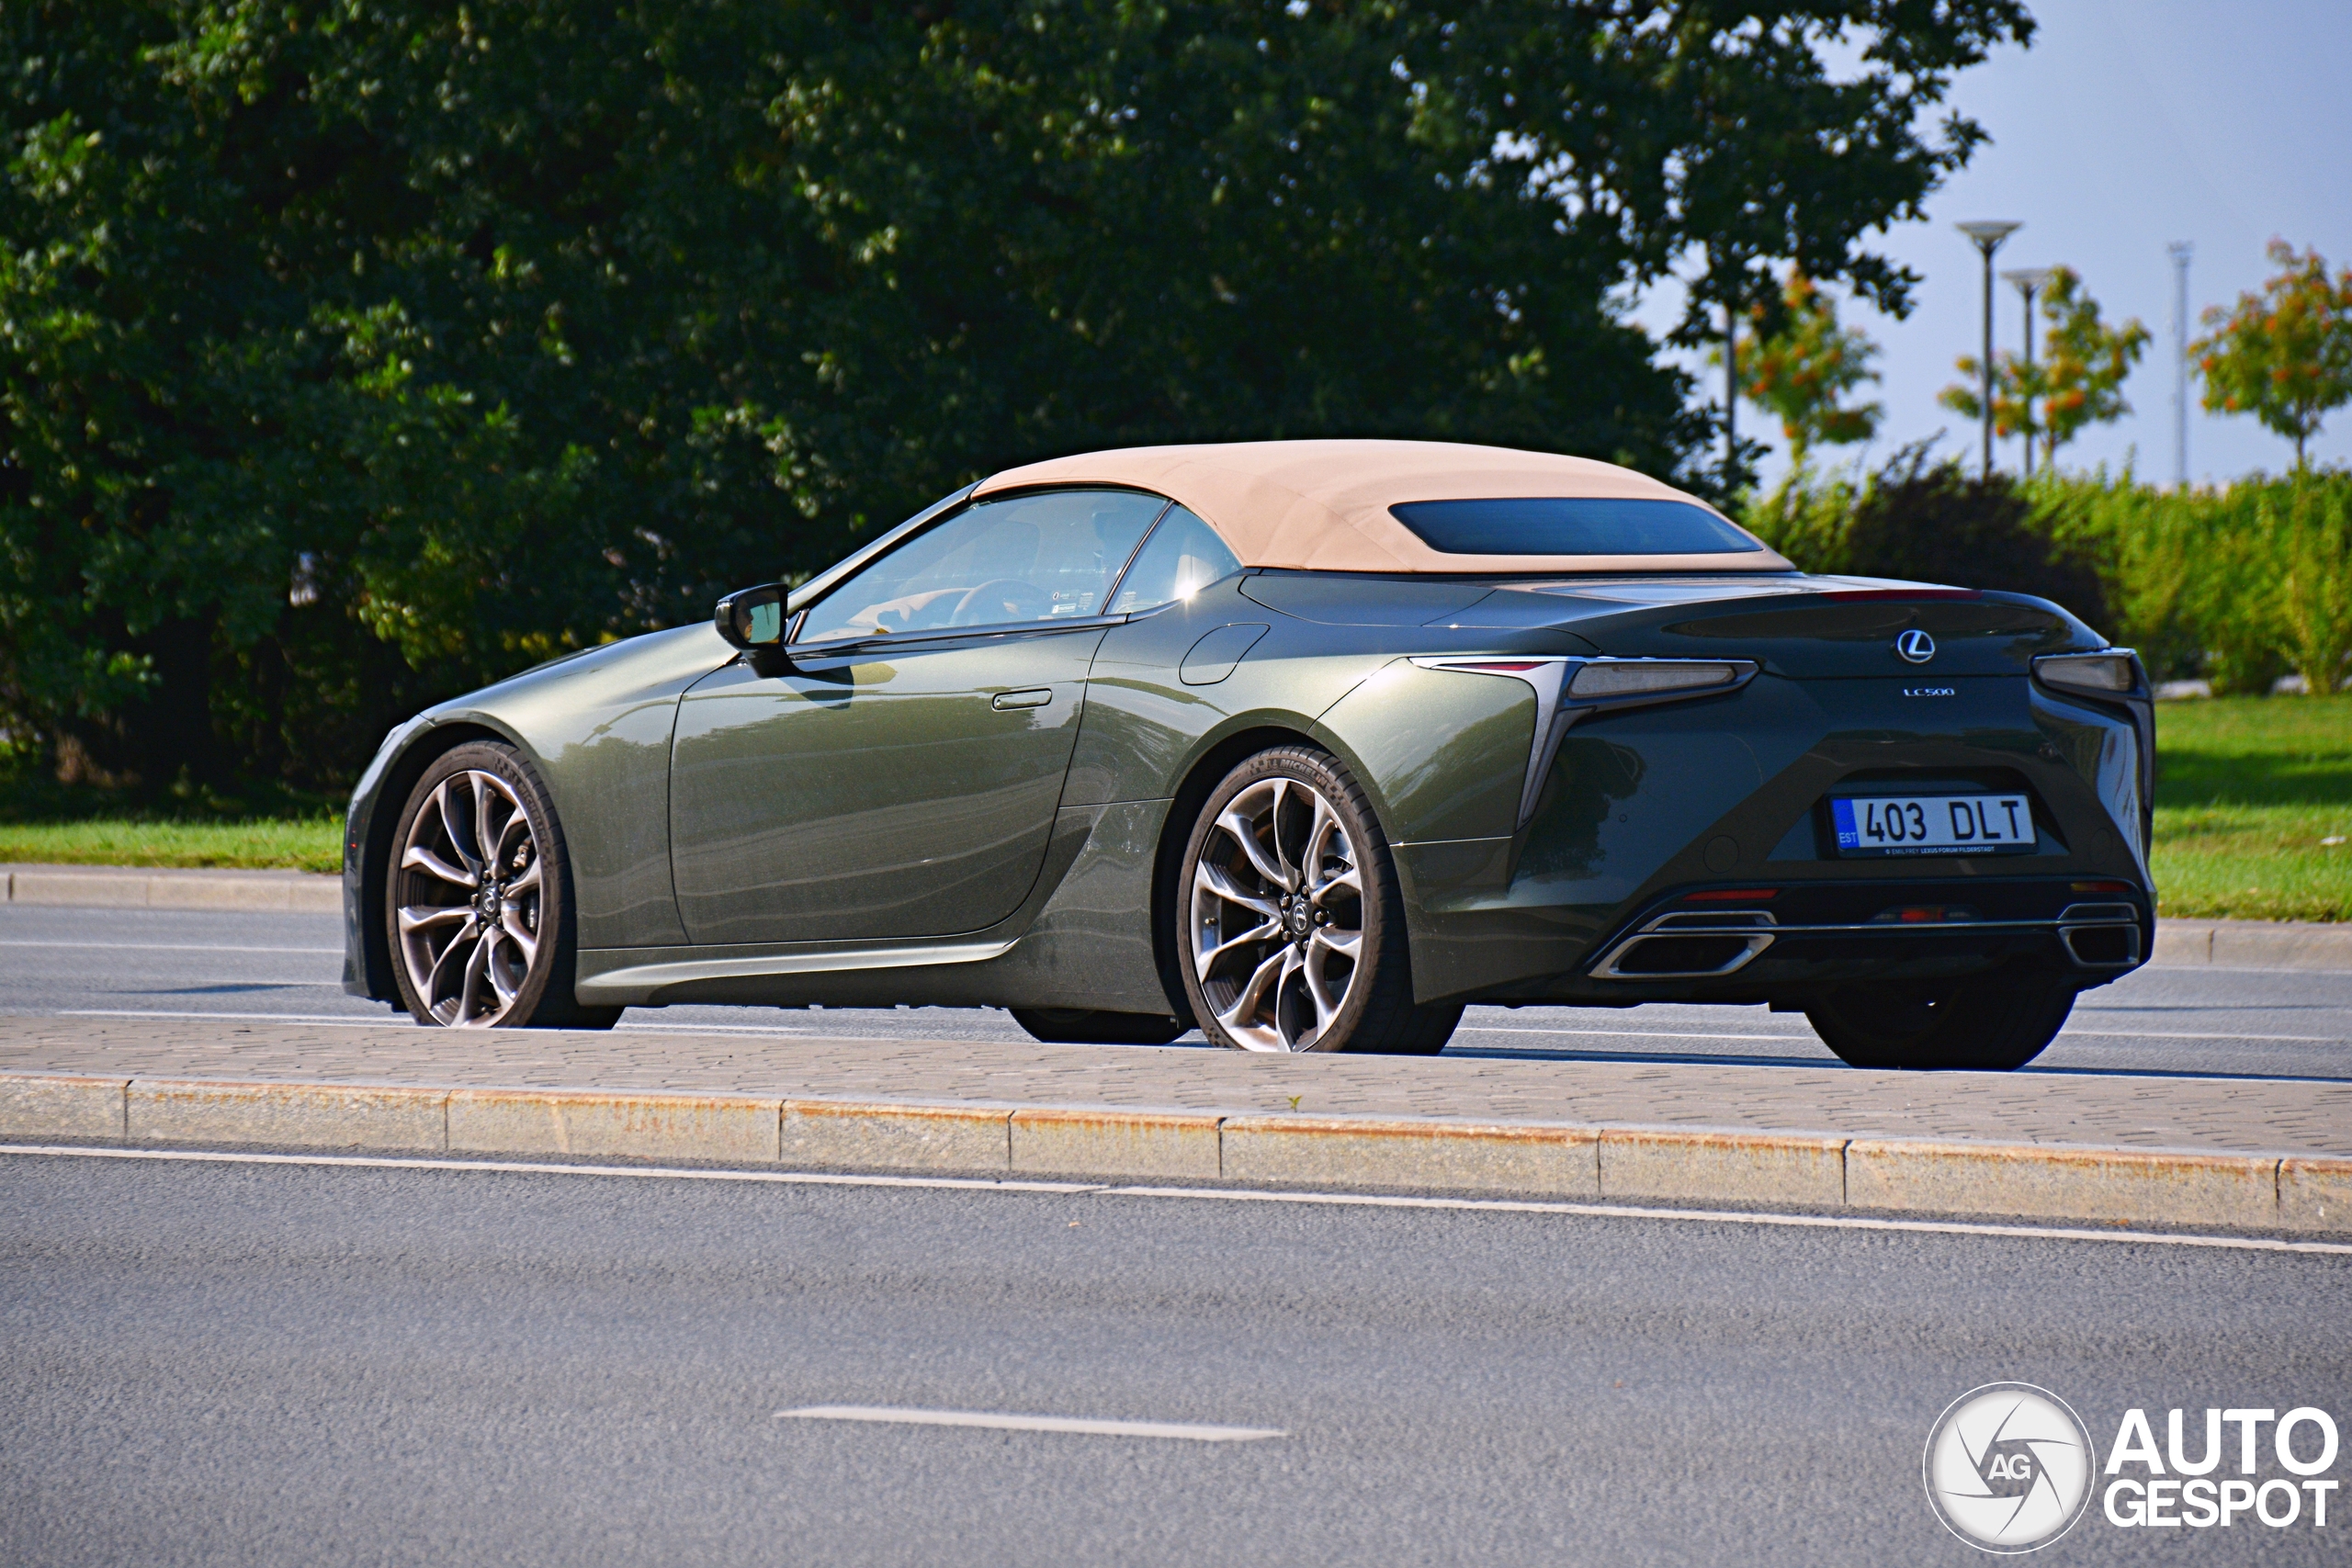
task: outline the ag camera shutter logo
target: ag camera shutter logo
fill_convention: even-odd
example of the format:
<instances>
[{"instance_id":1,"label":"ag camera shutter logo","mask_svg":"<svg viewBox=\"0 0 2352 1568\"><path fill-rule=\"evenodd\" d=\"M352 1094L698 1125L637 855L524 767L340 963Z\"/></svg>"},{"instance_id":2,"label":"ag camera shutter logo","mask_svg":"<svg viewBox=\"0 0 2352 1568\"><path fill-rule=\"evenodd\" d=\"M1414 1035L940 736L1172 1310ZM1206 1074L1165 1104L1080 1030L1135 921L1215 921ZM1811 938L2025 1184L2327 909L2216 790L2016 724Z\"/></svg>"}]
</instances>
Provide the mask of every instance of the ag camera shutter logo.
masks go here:
<instances>
[{"instance_id":1,"label":"ag camera shutter logo","mask_svg":"<svg viewBox=\"0 0 2352 1568\"><path fill-rule=\"evenodd\" d=\"M1997 1555L2033 1551L2064 1535L2086 1511L2097 1462L2087 1429L2073 1410L2055 1395L2034 1385L2001 1382L1973 1389L1949 1405L1931 1428L1923 1458L1923 1478L1930 1505L1940 1521L1967 1544Z\"/></svg>"}]
</instances>

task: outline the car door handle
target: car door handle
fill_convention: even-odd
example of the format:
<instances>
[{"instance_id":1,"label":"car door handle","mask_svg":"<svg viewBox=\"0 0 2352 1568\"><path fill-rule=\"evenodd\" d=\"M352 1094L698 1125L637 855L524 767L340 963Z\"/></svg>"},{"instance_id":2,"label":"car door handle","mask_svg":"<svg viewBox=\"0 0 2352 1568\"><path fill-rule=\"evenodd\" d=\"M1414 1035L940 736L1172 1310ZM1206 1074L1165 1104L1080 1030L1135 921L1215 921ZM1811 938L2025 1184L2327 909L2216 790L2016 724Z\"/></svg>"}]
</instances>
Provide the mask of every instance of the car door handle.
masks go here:
<instances>
[{"instance_id":1,"label":"car door handle","mask_svg":"<svg viewBox=\"0 0 2352 1568\"><path fill-rule=\"evenodd\" d=\"M991 706L1000 711L1045 707L1052 702L1053 693L1049 688L1003 692L996 694L991 699Z\"/></svg>"}]
</instances>

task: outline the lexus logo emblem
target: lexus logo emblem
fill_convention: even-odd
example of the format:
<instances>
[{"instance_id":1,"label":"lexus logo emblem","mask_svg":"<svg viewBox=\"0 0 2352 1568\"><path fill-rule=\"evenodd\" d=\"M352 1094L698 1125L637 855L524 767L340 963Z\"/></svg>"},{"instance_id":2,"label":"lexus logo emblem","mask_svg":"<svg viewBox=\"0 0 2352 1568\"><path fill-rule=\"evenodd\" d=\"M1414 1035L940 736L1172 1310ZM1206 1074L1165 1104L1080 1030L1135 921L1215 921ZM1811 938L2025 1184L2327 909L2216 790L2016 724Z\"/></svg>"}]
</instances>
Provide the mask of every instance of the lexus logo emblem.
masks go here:
<instances>
[{"instance_id":1,"label":"lexus logo emblem","mask_svg":"<svg viewBox=\"0 0 2352 1568\"><path fill-rule=\"evenodd\" d=\"M1932 660L1937 649L1932 637L1925 631L1915 628L1902 632L1895 640L1894 650L1901 659L1913 664L1923 664Z\"/></svg>"}]
</instances>

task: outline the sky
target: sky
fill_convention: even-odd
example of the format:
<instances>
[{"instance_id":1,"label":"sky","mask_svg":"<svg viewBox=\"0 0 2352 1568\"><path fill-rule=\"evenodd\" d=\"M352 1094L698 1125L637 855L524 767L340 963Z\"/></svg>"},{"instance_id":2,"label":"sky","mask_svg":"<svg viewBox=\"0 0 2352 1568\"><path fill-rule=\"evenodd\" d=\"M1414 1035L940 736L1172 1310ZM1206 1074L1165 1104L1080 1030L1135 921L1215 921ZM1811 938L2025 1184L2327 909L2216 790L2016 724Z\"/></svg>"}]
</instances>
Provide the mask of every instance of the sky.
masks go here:
<instances>
[{"instance_id":1,"label":"sky","mask_svg":"<svg viewBox=\"0 0 2352 1568\"><path fill-rule=\"evenodd\" d=\"M2112 321L2136 316L2154 336L2124 391L2132 412L2060 449L2062 468L2135 465L2143 477L2168 483L2175 474L2172 241L2192 243L2189 336L2198 336L2204 307L2230 303L2273 274L2263 249L2274 235L2322 253L2336 271L2352 262L2352 0L2053 0L2032 7L2039 28L2030 49L2007 49L1956 79L1949 103L1983 124L1991 140L1925 204L1929 220L1901 225L1872 244L1923 276L1910 317L1900 321L1843 299L1840 316L1879 343L1882 382L1866 394L1887 411L1871 445L1818 451L1816 460L1880 462L1898 446L1945 432L1939 451L1978 452L1979 428L1936 404L1938 390L1958 378L1951 362L1981 342L1982 261L1953 223L1988 218L2021 221L1996 257L1998 268L2070 265ZM2187 471L2199 483L2290 467L2293 446L2250 417L2205 414L2191 374ZM2309 448L2313 462L2352 463L2352 404L2335 410ZM1743 437L1770 438L1777 450L1762 468L1768 482L1786 468L1777 422L1743 401L1738 419ZM1996 285L1996 349L2021 346L2021 300L2009 284ZM1636 317L1657 332L1673 323L1679 301L1669 288L1645 300ZM2014 470L2019 444L2001 442L1996 461ZM1716 397L1722 374L1690 362Z\"/></svg>"}]
</instances>

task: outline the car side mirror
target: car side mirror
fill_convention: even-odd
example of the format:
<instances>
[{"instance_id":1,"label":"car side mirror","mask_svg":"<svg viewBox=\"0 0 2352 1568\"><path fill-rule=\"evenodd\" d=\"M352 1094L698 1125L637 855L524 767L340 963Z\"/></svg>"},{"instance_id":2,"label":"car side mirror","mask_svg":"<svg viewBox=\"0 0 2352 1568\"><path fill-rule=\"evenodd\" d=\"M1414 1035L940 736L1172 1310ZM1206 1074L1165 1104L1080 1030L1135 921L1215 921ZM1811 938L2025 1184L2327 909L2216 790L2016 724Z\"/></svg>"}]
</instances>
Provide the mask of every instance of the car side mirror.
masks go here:
<instances>
[{"instance_id":1,"label":"car side mirror","mask_svg":"<svg viewBox=\"0 0 2352 1568\"><path fill-rule=\"evenodd\" d=\"M715 606L714 624L719 635L734 648L753 651L782 649L786 626L786 590L782 584L767 584L739 590L721 598Z\"/></svg>"}]
</instances>

